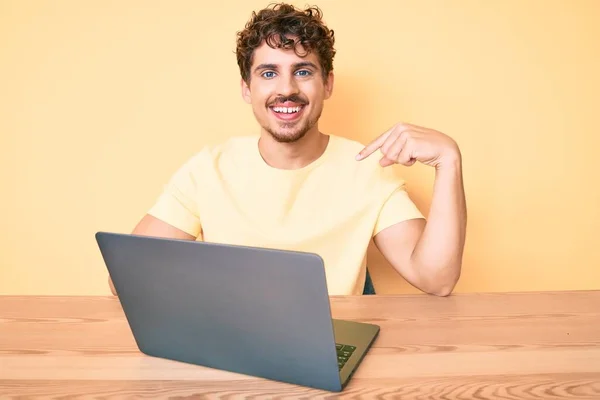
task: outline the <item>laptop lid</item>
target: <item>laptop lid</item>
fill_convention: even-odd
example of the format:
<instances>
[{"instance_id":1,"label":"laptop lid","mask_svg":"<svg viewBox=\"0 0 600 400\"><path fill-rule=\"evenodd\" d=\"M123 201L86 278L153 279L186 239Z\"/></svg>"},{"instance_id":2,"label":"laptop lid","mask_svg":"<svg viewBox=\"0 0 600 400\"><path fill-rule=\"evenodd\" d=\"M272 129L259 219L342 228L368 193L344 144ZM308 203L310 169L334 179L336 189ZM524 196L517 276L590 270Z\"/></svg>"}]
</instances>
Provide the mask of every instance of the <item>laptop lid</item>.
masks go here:
<instances>
[{"instance_id":1,"label":"laptop lid","mask_svg":"<svg viewBox=\"0 0 600 400\"><path fill-rule=\"evenodd\" d=\"M148 355L332 391L341 391L334 335L323 260L315 254L124 234L97 232L96 239L139 350Z\"/></svg>"}]
</instances>

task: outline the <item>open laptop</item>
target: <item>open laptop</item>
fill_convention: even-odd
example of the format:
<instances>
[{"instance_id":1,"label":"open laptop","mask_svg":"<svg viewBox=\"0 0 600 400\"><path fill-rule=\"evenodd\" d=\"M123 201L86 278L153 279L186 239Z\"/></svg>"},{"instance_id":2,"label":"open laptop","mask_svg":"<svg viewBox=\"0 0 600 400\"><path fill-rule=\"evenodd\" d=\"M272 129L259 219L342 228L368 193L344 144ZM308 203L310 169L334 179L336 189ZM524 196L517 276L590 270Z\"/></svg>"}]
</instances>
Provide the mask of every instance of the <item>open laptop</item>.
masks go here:
<instances>
[{"instance_id":1,"label":"open laptop","mask_svg":"<svg viewBox=\"0 0 600 400\"><path fill-rule=\"evenodd\" d=\"M147 355L336 392L342 391L381 329L377 325L332 319L323 260L317 254L104 232L97 232L96 239L139 350Z\"/></svg>"}]
</instances>

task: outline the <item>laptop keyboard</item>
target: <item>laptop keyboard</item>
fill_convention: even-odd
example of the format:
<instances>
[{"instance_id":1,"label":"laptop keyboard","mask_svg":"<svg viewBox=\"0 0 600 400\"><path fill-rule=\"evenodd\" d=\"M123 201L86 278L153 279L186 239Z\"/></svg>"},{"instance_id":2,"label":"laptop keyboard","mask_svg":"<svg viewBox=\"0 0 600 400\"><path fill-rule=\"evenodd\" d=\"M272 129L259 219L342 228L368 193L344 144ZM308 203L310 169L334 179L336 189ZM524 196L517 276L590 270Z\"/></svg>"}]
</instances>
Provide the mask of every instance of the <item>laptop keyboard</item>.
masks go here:
<instances>
[{"instance_id":1,"label":"laptop keyboard","mask_svg":"<svg viewBox=\"0 0 600 400\"><path fill-rule=\"evenodd\" d=\"M357 347L353 346L347 345L337 343L336 346L338 360L338 364L339 370L341 370Z\"/></svg>"}]
</instances>

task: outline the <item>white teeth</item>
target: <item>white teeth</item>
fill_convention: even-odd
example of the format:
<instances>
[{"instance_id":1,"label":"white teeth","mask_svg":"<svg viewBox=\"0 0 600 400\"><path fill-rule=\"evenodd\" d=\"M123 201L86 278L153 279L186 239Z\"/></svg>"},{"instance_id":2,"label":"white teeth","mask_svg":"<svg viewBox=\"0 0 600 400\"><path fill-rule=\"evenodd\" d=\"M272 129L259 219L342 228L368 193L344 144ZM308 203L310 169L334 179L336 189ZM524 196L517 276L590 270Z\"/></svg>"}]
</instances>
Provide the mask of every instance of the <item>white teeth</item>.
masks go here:
<instances>
[{"instance_id":1,"label":"white teeth","mask_svg":"<svg viewBox=\"0 0 600 400\"><path fill-rule=\"evenodd\" d=\"M281 113L294 113L299 111L301 107L275 107L272 109L276 112Z\"/></svg>"}]
</instances>

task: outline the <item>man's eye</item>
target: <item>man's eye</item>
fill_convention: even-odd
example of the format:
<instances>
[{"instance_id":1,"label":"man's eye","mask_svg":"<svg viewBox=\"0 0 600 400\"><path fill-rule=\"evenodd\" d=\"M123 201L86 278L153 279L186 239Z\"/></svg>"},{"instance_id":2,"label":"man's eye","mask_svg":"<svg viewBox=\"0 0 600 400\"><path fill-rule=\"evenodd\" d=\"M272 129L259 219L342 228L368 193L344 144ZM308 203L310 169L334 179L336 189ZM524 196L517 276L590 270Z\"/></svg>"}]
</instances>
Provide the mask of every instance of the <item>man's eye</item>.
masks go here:
<instances>
[{"instance_id":1,"label":"man's eye","mask_svg":"<svg viewBox=\"0 0 600 400\"><path fill-rule=\"evenodd\" d=\"M307 76L311 75L311 72L307 70L300 70L296 72L297 75L302 76Z\"/></svg>"},{"instance_id":2,"label":"man's eye","mask_svg":"<svg viewBox=\"0 0 600 400\"><path fill-rule=\"evenodd\" d=\"M262 76L269 79L274 77L275 73L272 71L267 71L263 73Z\"/></svg>"}]
</instances>

